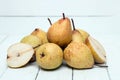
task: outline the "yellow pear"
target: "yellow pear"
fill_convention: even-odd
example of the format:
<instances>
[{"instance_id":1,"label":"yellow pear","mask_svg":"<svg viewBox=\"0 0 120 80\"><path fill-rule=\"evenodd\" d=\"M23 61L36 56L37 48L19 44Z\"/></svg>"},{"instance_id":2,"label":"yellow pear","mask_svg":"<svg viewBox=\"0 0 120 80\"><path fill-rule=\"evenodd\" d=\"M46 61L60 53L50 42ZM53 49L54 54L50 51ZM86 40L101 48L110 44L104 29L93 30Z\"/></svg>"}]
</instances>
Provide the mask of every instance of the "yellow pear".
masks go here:
<instances>
[{"instance_id":1,"label":"yellow pear","mask_svg":"<svg viewBox=\"0 0 120 80\"><path fill-rule=\"evenodd\" d=\"M75 27L73 19L71 19L72 21L73 26L72 37L72 41L79 42L83 42L83 37L79 31L80 30L75 29Z\"/></svg>"},{"instance_id":2,"label":"yellow pear","mask_svg":"<svg viewBox=\"0 0 120 80\"><path fill-rule=\"evenodd\" d=\"M68 18L63 15L63 18L59 19L58 21L53 24L52 24L47 33L48 41L54 43L58 44L59 46L64 47L66 46L71 42L72 38L72 33L71 24L69 18Z\"/></svg>"},{"instance_id":3,"label":"yellow pear","mask_svg":"<svg viewBox=\"0 0 120 80\"><path fill-rule=\"evenodd\" d=\"M79 69L92 68L94 64L94 60L92 54L90 50L84 43L80 42L79 43L77 42L72 42L65 48L64 53L64 58L67 64L71 67Z\"/></svg>"},{"instance_id":4,"label":"yellow pear","mask_svg":"<svg viewBox=\"0 0 120 80\"><path fill-rule=\"evenodd\" d=\"M28 35L24 37L23 37L20 42L22 43L26 43L29 44L34 48L35 48L41 45L42 43L41 44L41 39L40 39L37 37L33 35Z\"/></svg>"},{"instance_id":5,"label":"yellow pear","mask_svg":"<svg viewBox=\"0 0 120 80\"><path fill-rule=\"evenodd\" d=\"M84 43L83 44L83 39L79 31L77 30L75 30L73 19L71 19L73 24L73 32L74 32L72 36L72 42L69 44L68 45L64 50L64 58L67 64L71 67L79 69L92 68L94 64L94 60L91 52L87 45Z\"/></svg>"},{"instance_id":6,"label":"yellow pear","mask_svg":"<svg viewBox=\"0 0 120 80\"><path fill-rule=\"evenodd\" d=\"M55 69L59 67L62 63L63 57L63 52L61 48L56 44L52 43L46 43L42 45L36 50L36 59L37 63L41 68L46 69Z\"/></svg>"},{"instance_id":7,"label":"yellow pear","mask_svg":"<svg viewBox=\"0 0 120 80\"><path fill-rule=\"evenodd\" d=\"M83 41L84 43L89 36L89 32L88 34L85 30L79 29L78 30L81 34L83 38Z\"/></svg>"},{"instance_id":8,"label":"yellow pear","mask_svg":"<svg viewBox=\"0 0 120 80\"><path fill-rule=\"evenodd\" d=\"M96 63L105 63L106 61L106 53L103 47L98 41L93 38L94 37L89 36L86 42L87 46L91 49L94 59Z\"/></svg>"},{"instance_id":9,"label":"yellow pear","mask_svg":"<svg viewBox=\"0 0 120 80\"><path fill-rule=\"evenodd\" d=\"M49 42L48 41L47 37L47 33L42 30L38 28L37 28L30 34L33 35L34 35L38 37L39 38L40 38L42 44Z\"/></svg>"}]
</instances>

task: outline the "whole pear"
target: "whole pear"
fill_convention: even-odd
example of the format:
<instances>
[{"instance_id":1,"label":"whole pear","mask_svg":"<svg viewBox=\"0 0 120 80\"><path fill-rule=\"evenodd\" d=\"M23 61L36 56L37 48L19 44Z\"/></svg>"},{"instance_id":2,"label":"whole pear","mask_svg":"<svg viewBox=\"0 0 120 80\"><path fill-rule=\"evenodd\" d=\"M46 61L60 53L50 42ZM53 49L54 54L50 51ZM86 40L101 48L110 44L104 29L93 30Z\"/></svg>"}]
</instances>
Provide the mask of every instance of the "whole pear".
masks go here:
<instances>
[{"instance_id":1,"label":"whole pear","mask_svg":"<svg viewBox=\"0 0 120 80\"><path fill-rule=\"evenodd\" d=\"M83 42L86 42L86 40L89 36L89 33L84 30L80 29L77 30L81 33L81 34L83 38Z\"/></svg>"},{"instance_id":2,"label":"whole pear","mask_svg":"<svg viewBox=\"0 0 120 80\"><path fill-rule=\"evenodd\" d=\"M84 43L72 42L65 48L64 53L64 58L67 64L71 67L79 69L92 68L94 64L94 60L92 54L90 50Z\"/></svg>"},{"instance_id":3,"label":"whole pear","mask_svg":"<svg viewBox=\"0 0 120 80\"><path fill-rule=\"evenodd\" d=\"M67 45L71 42L72 38L72 33L71 24L69 18L68 18L63 15L63 18L60 19L56 22L52 24L47 33L48 41L54 43L58 44L59 46L63 47Z\"/></svg>"},{"instance_id":4,"label":"whole pear","mask_svg":"<svg viewBox=\"0 0 120 80\"><path fill-rule=\"evenodd\" d=\"M49 42L48 41L47 37L47 33L41 29L37 28L31 33L31 35L35 35L36 36L40 39L42 44Z\"/></svg>"},{"instance_id":5,"label":"whole pear","mask_svg":"<svg viewBox=\"0 0 120 80\"><path fill-rule=\"evenodd\" d=\"M52 43L46 43L42 45L36 50L36 59L37 63L41 68L46 69L55 69L59 67L62 63L63 57L63 52L61 48L56 44Z\"/></svg>"},{"instance_id":6,"label":"whole pear","mask_svg":"<svg viewBox=\"0 0 120 80\"><path fill-rule=\"evenodd\" d=\"M20 42L22 43L26 43L29 44L34 48L35 48L41 45L42 43L41 44L41 39L40 39L37 37L33 35L28 35L24 37L23 37Z\"/></svg>"},{"instance_id":7,"label":"whole pear","mask_svg":"<svg viewBox=\"0 0 120 80\"><path fill-rule=\"evenodd\" d=\"M72 41L79 42L83 42L83 36L82 35L79 31L79 30L76 29L74 23L73 19L71 19L72 21L73 26L72 35Z\"/></svg>"},{"instance_id":8,"label":"whole pear","mask_svg":"<svg viewBox=\"0 0 120 80\"><path fill-rule=\"evenodd\" d=\"M83 42L83 39L80 32L77 30L75 28L73 19L71 19L73 24L73 31L72 38L72 42L69 44L68 45L64 50L64 58L67 64L71 67L79 69L92 68L94 64L94 60L91 52L87 45Z\"/></svg>"}]
</instances>

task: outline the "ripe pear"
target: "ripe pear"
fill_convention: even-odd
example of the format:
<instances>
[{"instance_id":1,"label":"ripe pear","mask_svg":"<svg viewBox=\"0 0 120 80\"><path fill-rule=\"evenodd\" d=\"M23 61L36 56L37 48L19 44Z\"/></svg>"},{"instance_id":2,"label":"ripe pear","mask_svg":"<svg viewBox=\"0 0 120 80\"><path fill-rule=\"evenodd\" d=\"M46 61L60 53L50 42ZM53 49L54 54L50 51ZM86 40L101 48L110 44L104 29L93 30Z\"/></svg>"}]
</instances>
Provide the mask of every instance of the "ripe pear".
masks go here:
<instances>
[{"instance_id":1,"label":"ripe pear","mask_svg":"<svg viewBox=\"0 0 120 80\"><path fill-rule=\"evenodd\" d=\"M24 37L23 37L20 42L22 43L26 43L29 44L34 48L35 48L41 45L42 43L41 44L41 39L40 39L37 37L33 35L28 35Z\"/></svg>"},{"instance_id":2,"label":"ripe pear","mask_svg":"<svg viewBox=\"0 0 120 80\"><path fill-rule=\"evenodd\" d=\"M69 18L68 18L63 15L63 18L60 19L56 22L52 24L47 33L47 37L49 42L55 43L62 47L65 47L66 46L71 42L72 38L72 33L71 24Z\"/></svg>"},{"instance_id":3,"label":"ripe pear","mask_svg":"<svg viewBox=\"0 0 120 80\"><path fill-rule=\"evenodd\" d=\"M89 36L89 33L84 30L80 29L77 30L81 33L81 34L83 38L83 42L86 42L86 40Z\"/></svg>"},{"instance_id":4,"label":"ripe pear","mask_svg":"<svg viewBox=\"0 0 120 80\"><path fill-rule=\"evenodd\" d=\"M38 28L37 28L30 34L33 35L34 35L38 37L39 39L40 37L41 43L42 44L49 42L48 41L47 37L47 33L42 30Z\"/></svg>"},{"instance_id":5,"label":"ripe pear","mask_svg":"<svg viewBox=\"0 0 120 80\"><path fill-rule=\"evenodd\" d=\"M16 43L12 45L8 48L7 53L7 63L9 67L14 68L18 68L23 66L27 64L31 59L34 53L34 51L31 45L30 45L23 43Z\"/></svg>"},{"instance_id":6,"label":"ripe pear","mask_svg":"<svg viewBox=\"0 0 120 80\"><path fill-rule=\"evenodd\" d=\"M106 53L103 47L97 40L90 36L89 36L86 42L87 46L90 48L93 55L94 59L96 63L105 63L106 61Z\"/></svg>"},{"instance_id":7,"label":"ripe pear","mask_svg":"<svg viewBox=\"0 0 120 80\"><path fill-rule=\"evenodd\" d=\"M62 63L63 57L63 52L61 48L56 44L52 43L46 43L42 45L36 50L36 59L37 63L41 68L50 70L51 69L55 69L59 67Z\"/></svg>"},{"instance_id":8,"label":"ripe pear","mask_svg":"<svg viewBox=\"0 0 120 80\"><path fill-rule=\"evenodd\" d=\"M83 42L83 37L79 31L80 30L75 29L75 27L73 19L71 19L72 21L73 26L72 37L72 41L79 42Z\"/></svg>"},{"instance_id":9,"label":"ripe pear","mask_svg":"<svg viewBox=\"0 0 120 80\"><path fill-rule=\"evenodd\" d=\"M89 48L82 42L72 42L65 48L64 53L64 58L67 64L71 67L79 69L92 68L94 64L94 60L91 52Z\"/></svg>"}]
</instances>

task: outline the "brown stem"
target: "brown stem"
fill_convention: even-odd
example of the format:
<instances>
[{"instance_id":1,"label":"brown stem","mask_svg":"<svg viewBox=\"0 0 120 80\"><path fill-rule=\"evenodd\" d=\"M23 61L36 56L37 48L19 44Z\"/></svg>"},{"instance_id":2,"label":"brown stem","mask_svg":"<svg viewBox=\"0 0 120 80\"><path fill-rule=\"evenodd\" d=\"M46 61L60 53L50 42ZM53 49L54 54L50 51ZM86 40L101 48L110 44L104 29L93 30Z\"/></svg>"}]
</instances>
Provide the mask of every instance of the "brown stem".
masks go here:
<instances>
[{"instance_id":1,"label":"brown stem","mask_svg":"<svg viewBox=\"0 0 120 80\"><path fill-rule=\"evenodd\" d=\"M52 23L50 19L48 17L48 22L49 20L50 25L52 25Z\"/></svg>"},{"instance_id":2,"label":"brown stem","mask_svg":"<svg viewBox=\"0 0 120 80\"><path fill-rule=\"evenodd\" d=\"M62 13L63 15L63 19L65 19L65 15L66 14Z\"/></svg>"},{"instance_id":3,"label":"brown stem","mask_svg":"<svg viewBox=\"0 0 120 80\"><path fill-rule=\"evenodd\" d=\"M71 19L73 27L73 30L76 30L75 27L73 19Z\"/></svg>"}]
</instances>

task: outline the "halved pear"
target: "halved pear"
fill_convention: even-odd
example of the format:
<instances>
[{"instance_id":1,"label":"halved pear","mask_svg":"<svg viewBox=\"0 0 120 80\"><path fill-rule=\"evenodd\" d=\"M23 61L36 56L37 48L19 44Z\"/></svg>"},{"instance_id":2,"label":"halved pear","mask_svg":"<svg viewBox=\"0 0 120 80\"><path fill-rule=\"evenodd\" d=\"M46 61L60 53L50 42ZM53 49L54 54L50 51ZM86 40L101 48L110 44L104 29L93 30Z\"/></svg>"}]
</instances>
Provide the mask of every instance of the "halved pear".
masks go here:
<instances>
[{"instance_id":1,"label":"halved pear","mask_svg":"<svg viewBox=\"0 0 120 80\"><path fill-rule=\"evenodd\" d=\"M93 55L94 59L96 63L105 63L106 61L106 53L103 47L98 41L93 38L94 37L89 36L87 40L86 41L87 46L90 48Z\"/></svg>"},{"instance_id":2,"label":"halved pear","mask_svg":"<svg viewBox=\"0 0 120 80\"><path fill-rule=\"evenodd\" d=\"M27 64L31 59L34 53L34 51L31 45L30 45L23 43L16 43L12 45L8 48L7 55L7 63L9 67L16 68L21 67Z\"/></svg>"}]
</instances>

